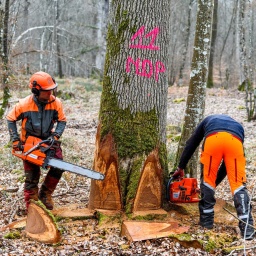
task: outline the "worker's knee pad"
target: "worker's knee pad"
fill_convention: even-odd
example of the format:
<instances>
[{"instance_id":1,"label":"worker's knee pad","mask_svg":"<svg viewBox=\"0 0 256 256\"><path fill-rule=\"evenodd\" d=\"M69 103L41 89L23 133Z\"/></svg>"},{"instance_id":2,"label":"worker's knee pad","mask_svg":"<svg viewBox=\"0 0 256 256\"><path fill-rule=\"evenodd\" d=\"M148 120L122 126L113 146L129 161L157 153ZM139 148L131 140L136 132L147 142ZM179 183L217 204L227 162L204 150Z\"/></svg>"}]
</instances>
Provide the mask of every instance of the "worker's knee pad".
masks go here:
<instances>
[{"instance_id":1,"label":"worker's knee pad","mask_svg":"<svg viewBox=\"0 0 256 256\"><path fill-rule=\"evenodd\" d=\"M250 203L250 200L246 187L243 187L234 194L234 203L237 213L239 219L245 219L249 218L249 222L253 222L253 220L251 214L251 209L252 207Z\"/></svg>"}]
</instances>

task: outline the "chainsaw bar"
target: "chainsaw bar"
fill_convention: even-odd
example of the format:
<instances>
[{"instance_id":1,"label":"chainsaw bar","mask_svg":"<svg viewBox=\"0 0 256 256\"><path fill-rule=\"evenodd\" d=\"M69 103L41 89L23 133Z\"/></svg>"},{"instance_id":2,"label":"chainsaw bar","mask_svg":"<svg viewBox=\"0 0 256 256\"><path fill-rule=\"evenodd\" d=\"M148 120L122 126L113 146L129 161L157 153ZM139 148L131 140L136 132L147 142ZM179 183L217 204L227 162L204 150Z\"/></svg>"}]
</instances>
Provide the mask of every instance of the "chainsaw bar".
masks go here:
<instances>
[{"instance_id":1,"label":"chainsaw bar","mask_svg":"<svg viewBox=\"0 0 256 256\"><path fill-rule=\"evenodd\" d=\"M62 170L77 174L88 177L89 178L97 180L104 180L105 176L102 173L79 166L54 158L48 157L46 163L47 166L50 166L58 168Z\"/></svg>"}]
</instances>

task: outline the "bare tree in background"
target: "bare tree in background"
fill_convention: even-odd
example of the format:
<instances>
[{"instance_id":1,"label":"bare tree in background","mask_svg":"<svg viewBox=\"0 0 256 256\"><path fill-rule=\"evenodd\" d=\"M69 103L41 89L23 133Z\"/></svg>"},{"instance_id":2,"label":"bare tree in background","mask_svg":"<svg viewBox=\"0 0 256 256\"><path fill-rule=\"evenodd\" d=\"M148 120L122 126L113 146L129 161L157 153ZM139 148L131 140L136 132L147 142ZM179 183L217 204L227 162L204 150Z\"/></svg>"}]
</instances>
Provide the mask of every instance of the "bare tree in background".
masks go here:
<instances>
[{"instance_id":1,"label":"bare tree in background","mask_svg":"<svg viewBox=\"0 0 256 256\"><path fill-rule=\"evenodd\" d=\"M249 29L249 33L246 33L246 27L248 27L248 23L252 23L251 16L251 11L246 9L246 0L240 0L239 4L240 2L238 17L239 17L238 21L239 27L238 25L239 31L239 53L241 69L241 81L240 89L245 91L245 102L247 113L247 120L250 121L255 118L255 90L252 84L253 75L252 75L254 67L251 66L252 52L252 33ZM249 43L246 44L246 37L250 38L248 39Z\"/></svg>"},{"instance_id":2,"label":"bare tree in background","mask_svg":"<svg viewBox=\"0 0 256 256\"><path fill-rule=\"evenodd\" d=\"M232 8L230 22L226 21L227 26L228 28L223 39L223 41L222 45L219 50L219 59L218 64L219 62L218 71L220 79L220 83L223 87L227 89L229 86L231 72L231 68L224 64L225 60L224 59L225 57L232 61L234 54L235 56L236 50L236 39L237 39L234 35L233 39L233 43L229 43L228 38L229 40L231 33L236 34L234 32L235 30L237 34L238 33L234 28L234 24L237 24L237 19L238 1L240 0L236 0L235 2L234 0L233 10ZM230 53L226 53L225 51L227 47L228 43L230 45L229 49L231 50ZM228 7L224 8L227 9L227 8Z\"/></svg>"},{"instance_id":3,"label":"bare tree in background","mask_svg":"<svg viewBox=\"0 0 256 256\"><path fill-rule=\"evenodd\" d=\"M102 73L105 54L105 40L106 22L108 18L108 0L79 0L75 1L59 0L35 0L31 1L25 0L11 1L9 23L10 27L8 40L11 46L9 58L14 74L23 74L32 73L40 69L55 75L89 77L96 74L102 77ZM170 84L188 85L192 59L195 30L197 1L189 0L178 1L174 0L168 0L171 7L170 26L169 69L168 78ZM218 19L216 40L214 44L217 50L212 54L213 66L214 86L220 86L228 88L228 86L237 87L240 82L240 73L239 54L235 52L238 47L236 36L239 30L236 24L238 1L215 0L218 5L218 14L224 19ZM256 30L249 27L256 22L256 1L246 1L246 9L250 6L251 22L244 23L247 34L251 30L251 36L246 35L246 44L248 48L248 38L252 38L252 49L254 49ZM256 51L251 51L251 58L253 64L256 59ZM256 80L255 74L253 74L252 81ZM55 65L51 62L55 58Z\"/></svg>"},{"instance_id":4,"label":"bare tree in background","mask_svg":"<svg viewBox=\"0 0 256 256\"><path fill-rule=\"evenodd\" d=\"M218 1L220 0L214 0L213 21L212 24L211 47L210 50L209 64L209 67L207 83L207 87L210 88L214 86L214 75L213 77L214 62L215 50L217 34L218 15Z\"/></svg>"},{"instance_id":5,"label":"bare tree in background","mask_svg":"<svg viewBox=\"0 0 256 256\"><path fill-rule=\"evenodd\" d=\"M96 208L118 210L124 210L128 213L145 210L153 210L161 208L163 201L164 179L167 173L166 126L167 104L167 93L168 87L167 80L168 52L169 12L170 7L167 0L160 1L156 0L151 0L149 5L140 0L120 0L112 2L110 20L107 37L107 50L103 82L103 87L99 117L99 122L96 139L96 148L94 160L94 169L105 174L105 180L100 182L93 180L91 184L89 207L94 209Z\"/></svg>"},{"instance_id":6,"label":"bare tree in background","mask_svg":"<svg viewBox=\"0 0 256 256\"><path fill-rule=\"evenodd\" d=\"M180 69L179 74L179 78L178 85L183 85L184 81L183 80L183 75L184 69L186 62L188 50L189 44L189 38L191 34L191 19L192 5L194 1L195 0L190 0L189 5L187 19L187 26L185 30L184 48L183 52L182 53L182 60Z\"/></svg>"},{"instance_id":7,"label":"bare tree in background","mask_svg":"<svg viewBox=\"0 0 256 256\"><path fill-rule=\"evenodd\" d=\"M0 66L1 82L3 86L3 101L2 105L0 109L0 118L2 118L8 105L8 103L10 96L10 92L8 82L9 75L8 60L8 29L9 9L9 0L6 0L4 7L1 0L0 3L0 44L1 42L0 49L0 59L1 57Z\"/></svg>"},{"instance_id":8,"label":"bare tree in background","mask_svg":"<svg viewBox=\"0 0 256 256\"><path fill-rule=\"evenodd\" d=\"M211 37L212 21L214 4L214 0L199 0L198 5L196 31L194 46L194 50L191 69L190 82L188 92L186 109L184 123L181 138L179 143L177 157L177 162L180 157L186 142L191 135L193 131L202 119L204 114L205 106L205 102L206 88L208 73L209 58L210 54ZM198 151L196 151L191 159L188 164L186 172L191 174L191 176L196 177L197 172L198 158Z\"/></svg>"}]
</instances>

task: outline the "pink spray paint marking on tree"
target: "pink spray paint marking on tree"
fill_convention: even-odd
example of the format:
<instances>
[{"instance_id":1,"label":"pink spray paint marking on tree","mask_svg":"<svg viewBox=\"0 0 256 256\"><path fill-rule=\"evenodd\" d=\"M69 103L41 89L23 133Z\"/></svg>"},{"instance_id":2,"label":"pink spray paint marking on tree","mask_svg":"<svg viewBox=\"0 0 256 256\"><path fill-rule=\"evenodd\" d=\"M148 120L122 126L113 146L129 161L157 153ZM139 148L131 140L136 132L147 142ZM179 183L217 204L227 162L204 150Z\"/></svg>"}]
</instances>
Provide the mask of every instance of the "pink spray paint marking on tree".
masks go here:
<instances>
[{"instance_id":1,"label":"pink spray paint marking on tree","mask_svg":"<svg viewBox=\"0 0 256 256\"><path fill-rule=\"evenodd\" d=\"M159 78L159 74L165 72L166 70L165 66L161 61L157 61L155 64L155 79L157 82Z\"/></svg>"},{"instance_id":2,"label":"pink spray paint marking on tree","mask_svg":"<svg viewBox=\"0 0 256 256\"><path fill-rule=\"evenodd\" d=\"M146 59L144 60L140 60L142 59L138 58L135 60L131 57L130 56L127 58L126 65L126 71L127 73L131 72L131 68L132 64L134 66L136 75L151 78L153 75L155 79L157 82L159 78L159 74L165 72L166 70L164 64L158 60L154 65L151 60Z\"/></svg>"},{"instance_id":3,"label":"pink spray paint marking on tree","mask_svg":"<svg viewBox=\"0 0 256 256\"><path fill-rule=\"evenodd\" d=\"M155 45L154 44L154 43L159 33L159 29L160 28L156 27L148 33L145 36L145 26L143 26L132 36L131 41L135 41L138 37L139 38L139 42L136 44L130 44L129 48L147 49L152 50L158 50L161 48ZM147 39L148 38L151 37L151 40L149 44L147 45L143 44L143 39Z\"/></svg>"},{"instance_id":4,"label":"pink spray paint marking on tree","mask_svg":"<svg viewBox=\"0 0 256 256\"><path fill-rule=\"evenodd\" d=\"M156 61L155 64L150 60L148 59L142 60L138 57L135 61L130 55L127 59L126 64L126 71L127 73L131 72L131 68L132 64L134 66L136 75L145 77L149 78L154 77L157 82L159 78L159 74L165 72L166 70L164 63L160 61ZM146 35L145 32L145 26L143 26L131 37L131 41L133 42L137 40L139 42L136 44L134 43L129 45L129 48L145 49L150 50L160 50L160 47L154 44L159 33L159 29L160 28L156 27L148 33ZM142 42L151 37L149 44L145 44Z\"/></svg>"}]
</instances>

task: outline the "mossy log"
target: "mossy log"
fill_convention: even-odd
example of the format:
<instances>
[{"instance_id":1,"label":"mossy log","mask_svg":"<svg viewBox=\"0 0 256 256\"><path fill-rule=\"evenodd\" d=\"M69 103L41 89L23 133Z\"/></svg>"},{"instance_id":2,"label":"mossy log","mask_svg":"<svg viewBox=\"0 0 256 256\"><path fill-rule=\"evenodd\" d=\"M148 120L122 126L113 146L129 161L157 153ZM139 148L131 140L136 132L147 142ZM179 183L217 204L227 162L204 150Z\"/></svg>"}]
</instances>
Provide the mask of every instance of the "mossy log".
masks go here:
<instances>
[{"instance_id":1,"label":"mossy log","mask_svg":"<svg viewBox=\"0 0 256 256\"><path fill-rule=\"evenodd\" d=\"M28 209L27 219L25 231L27 236L31 238L40 242L45 243L54 244L60 242L61 238L61 235L53 216L44 206L39 203L35 202L31 202Z\"/></svg>"}]
</instances>

